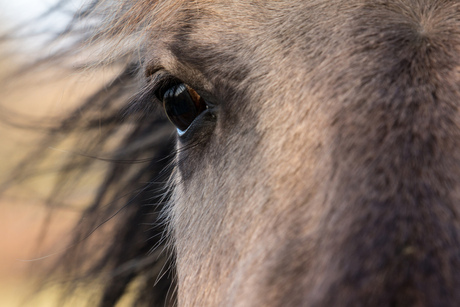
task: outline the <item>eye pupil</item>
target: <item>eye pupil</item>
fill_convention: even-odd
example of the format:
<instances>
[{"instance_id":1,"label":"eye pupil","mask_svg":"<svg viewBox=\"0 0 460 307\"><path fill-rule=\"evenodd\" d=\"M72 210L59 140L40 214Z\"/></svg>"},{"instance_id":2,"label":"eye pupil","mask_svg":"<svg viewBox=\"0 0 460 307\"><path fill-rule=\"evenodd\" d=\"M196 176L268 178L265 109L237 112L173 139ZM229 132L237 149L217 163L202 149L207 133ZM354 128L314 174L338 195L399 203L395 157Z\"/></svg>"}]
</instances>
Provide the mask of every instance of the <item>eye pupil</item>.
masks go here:
<instances>
[{"instance_id":1,"label":"eye pupil","mask_svg":"<svg viewBox=\"0 0 460 307\"><path fill-rule=\"evenodd\" d=\"M182 83L180 83L171 87L164 92L163 97L163 105L167 116L172 123L182 132L187 130L197 116L206 109L206 105L203 99L193 89Z\"/></svg>"}]
</instances>

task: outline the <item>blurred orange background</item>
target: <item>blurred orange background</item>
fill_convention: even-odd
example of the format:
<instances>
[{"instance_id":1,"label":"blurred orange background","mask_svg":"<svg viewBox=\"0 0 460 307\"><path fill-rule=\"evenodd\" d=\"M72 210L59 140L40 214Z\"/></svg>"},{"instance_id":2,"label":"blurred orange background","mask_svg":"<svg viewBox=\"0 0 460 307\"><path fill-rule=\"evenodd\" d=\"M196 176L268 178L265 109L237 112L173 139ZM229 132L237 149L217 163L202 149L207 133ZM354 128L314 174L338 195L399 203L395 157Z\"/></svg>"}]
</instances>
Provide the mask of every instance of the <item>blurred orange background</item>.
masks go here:
<instances>
[{"instance_id":1,"label":"blurred orange background","mask_svg":"<svg viewBox=\"0 0 460 307\"><path fill-rule=\"evenodd\" d=\"M10 307L19 306L58 306L59 288L52 288L38 295L30 296L43 276L69 243L73 226L78 221L81 208L63 207L53 211L53 215L45 204L46 196L56 179L52 173L21 183L16 183L0 196L0 306ZM40 138L44 135L33 129L20 129L2 121L6 119L14 121L19 118L30 118L39 122L41 117L59 116L74 106L76 102L103 82L101 76L84 76L68 72L52 82L39 82L53 76L54 72L46 69L38 74L15 80L9 77L13 71L22 65L21 56L27 56L28 50L21 54L22 49L26 50L27 40L15 40L0 43L0 85L0 126L0 185L8 181L15 166L38 146ZM0 34L13 28L16 20L26 20L39 13L38 9L51 5L50 1L23 0L17 1L15 9L9 1L0 0ZM55 156L66 155L64 148L49 148ZM93 192L89 189L81 189L82 198L87 197ZM78 306L78 299L70 305Z\"/></svg>"}]
</instances>

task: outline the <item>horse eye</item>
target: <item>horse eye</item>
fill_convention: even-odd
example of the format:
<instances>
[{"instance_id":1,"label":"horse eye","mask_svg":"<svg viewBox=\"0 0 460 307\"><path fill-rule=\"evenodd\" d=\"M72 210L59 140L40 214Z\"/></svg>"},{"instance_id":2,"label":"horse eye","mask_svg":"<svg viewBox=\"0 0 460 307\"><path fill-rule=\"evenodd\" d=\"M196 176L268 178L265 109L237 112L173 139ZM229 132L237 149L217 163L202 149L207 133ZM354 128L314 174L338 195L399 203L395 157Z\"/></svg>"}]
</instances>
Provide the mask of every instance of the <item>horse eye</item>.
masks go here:
<instances>
[{"instance_id":1,"label":"horse eye","mask_svg":"<svg viewBox=\"0 0 460 307\"><path fill-rule=\"evenodd\" d=\"M189 127L198 115L200 115L207 107L205 102L197 92L187 85L181 83L172 86L166 90L162 96L157 98L162 98L164 110L169 120L177 127L179 135L182 135Z\"/></svg>"}]
</instances>

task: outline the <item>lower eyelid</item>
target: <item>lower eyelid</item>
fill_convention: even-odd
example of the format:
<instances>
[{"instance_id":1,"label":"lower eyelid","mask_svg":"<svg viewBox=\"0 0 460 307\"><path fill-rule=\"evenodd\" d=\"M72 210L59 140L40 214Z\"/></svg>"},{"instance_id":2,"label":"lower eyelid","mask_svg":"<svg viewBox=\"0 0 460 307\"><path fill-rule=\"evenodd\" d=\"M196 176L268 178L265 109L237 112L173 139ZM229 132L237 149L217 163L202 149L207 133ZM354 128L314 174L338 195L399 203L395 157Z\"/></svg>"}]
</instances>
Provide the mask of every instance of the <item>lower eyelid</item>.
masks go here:
<instances>
[{"instance_id":1,"label":"lower eyelid","mask_svg":"<svg viewBox=\"0 0 460 307\"><path fill-rule=\"evenodd\" d=\"M199 115L185 131L178 130L177 132L180 140L186 142L194 138L195 134L201 131L206 134L210 131L210 127L213 127L216 120L216 116L212 109L207 109Z\"/></svg>"}]
</instances>

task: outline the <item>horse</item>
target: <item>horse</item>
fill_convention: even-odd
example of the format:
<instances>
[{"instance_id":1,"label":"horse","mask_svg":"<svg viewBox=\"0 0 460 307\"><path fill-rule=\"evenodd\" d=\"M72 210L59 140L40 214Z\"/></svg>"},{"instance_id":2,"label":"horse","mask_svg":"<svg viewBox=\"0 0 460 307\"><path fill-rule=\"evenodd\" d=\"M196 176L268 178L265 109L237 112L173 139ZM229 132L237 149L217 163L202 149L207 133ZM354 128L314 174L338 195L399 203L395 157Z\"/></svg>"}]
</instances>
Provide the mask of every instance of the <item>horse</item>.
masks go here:
<instances>
[{"instance_id":1,"label":"horse","mask_svg":"<svg viewBox=\"0 0 460 307\"><path fill-rule=\"evenodd\" d=\"M99 306L114 306L135 283L137 305L162 306L460 306L460 193L460 1L437 0L349 0L267 1L93 0L82 8L57 39L71 41L36 65L65 65L72 63L85 45L89 60L74 66L87 70L114 67L118 73L104 87L90 95L51 132L33 162L46 154L44 148L77 131L83 138L80 146L87 155L71 158L61 173L70 178L86 171L98 160L108 165L96 196L84 211L73 246L63 257L62 263L80 280L104 277L104 288L99 298ZM111 220L117 221L104 236L104 249L85 267L84 257L95 253L88 241L99 226ZM109 156L99 157L103 149ZM63 198L61 192L51 198Z\"/></svg>"}]
</instances>

